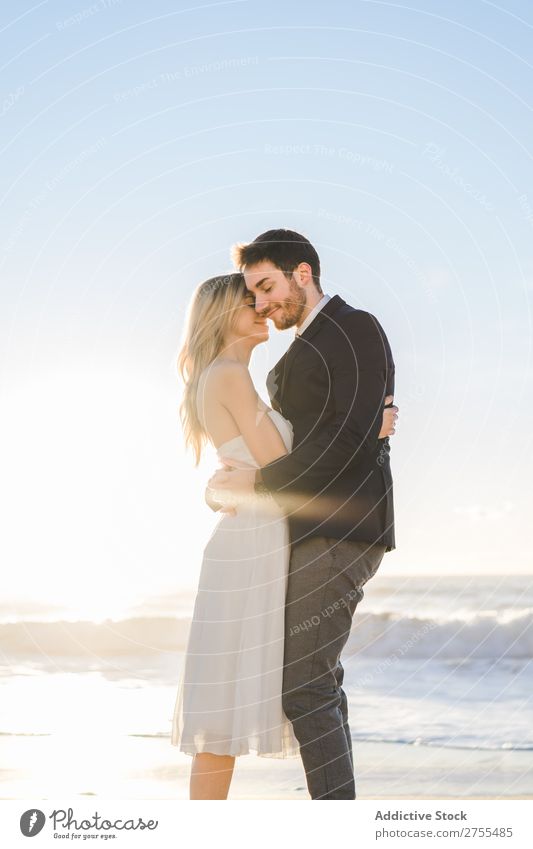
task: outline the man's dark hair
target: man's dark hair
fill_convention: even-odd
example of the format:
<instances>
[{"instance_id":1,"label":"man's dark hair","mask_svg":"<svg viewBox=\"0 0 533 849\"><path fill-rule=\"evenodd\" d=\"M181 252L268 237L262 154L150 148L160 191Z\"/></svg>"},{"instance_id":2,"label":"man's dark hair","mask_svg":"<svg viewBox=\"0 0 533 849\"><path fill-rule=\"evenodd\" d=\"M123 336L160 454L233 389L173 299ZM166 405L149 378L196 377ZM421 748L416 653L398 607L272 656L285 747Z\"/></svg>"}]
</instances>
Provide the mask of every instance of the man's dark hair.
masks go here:
<instances>
[{"instance_id":1,"label":"man's dark hair","mask_svg":"<svg viewBox=\"0 0 533 849\"><path fill-rule=\"evenodd\" d=\"M322 293L320 282L320 261L317 252L308 239L294 231L285 229L274 229L261 234L249 244L238 244L233 249L233 258L238 268L242 271L245 266L254 265L267 259L288 277L301 262L307 262L311 267L313 281L319 293Z\"/></svg>"}]
</instances>

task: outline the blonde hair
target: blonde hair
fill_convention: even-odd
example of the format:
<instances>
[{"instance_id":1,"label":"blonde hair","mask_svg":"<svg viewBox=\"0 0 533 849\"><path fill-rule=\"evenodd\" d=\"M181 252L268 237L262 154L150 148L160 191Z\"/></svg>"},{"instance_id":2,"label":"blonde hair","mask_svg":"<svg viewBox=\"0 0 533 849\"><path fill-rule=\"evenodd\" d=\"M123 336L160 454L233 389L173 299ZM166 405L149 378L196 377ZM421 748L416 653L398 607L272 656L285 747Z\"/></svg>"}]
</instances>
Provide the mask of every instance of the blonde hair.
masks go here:
<instances>
[{"instance_id":1,"label":"blonde hair","mask_svg":"<svg viewBox=\"0 0 533 849\"><path fill-rule=\"evenodd\" d=\"M193 449L196 466L200 461L202 450L209 437L198 413L197 405L199 381L202 373L221 352L225 337L231 329L236 317L235 310L240 306L247 291L243 275L237 272L208 279L197 287L190 304L182 345L178 357L178 371L184 383L183 397L180 406L180 415L186 446Z\"/></svg>"}]
</instances>

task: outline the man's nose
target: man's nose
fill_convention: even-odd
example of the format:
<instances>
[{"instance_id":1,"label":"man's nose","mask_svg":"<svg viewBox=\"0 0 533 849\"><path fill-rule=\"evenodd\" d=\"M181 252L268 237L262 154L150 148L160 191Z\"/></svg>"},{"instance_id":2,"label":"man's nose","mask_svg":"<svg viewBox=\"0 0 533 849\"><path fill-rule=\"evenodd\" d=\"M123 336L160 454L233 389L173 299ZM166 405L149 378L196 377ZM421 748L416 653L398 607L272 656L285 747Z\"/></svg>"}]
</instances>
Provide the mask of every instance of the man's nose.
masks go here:
<instances>
[{"instance_id":1,"label":"man's nose","mask_svg":"<svg viewBox=\"0 0 533 849\"><path fill-rule=\"evenodd\" d=\"M268 302L263 298L262 300L260 297L256 296L255 304L255 308L256 312L260 315L265 311L268 306Z\"/></svg>"}]
</instances>

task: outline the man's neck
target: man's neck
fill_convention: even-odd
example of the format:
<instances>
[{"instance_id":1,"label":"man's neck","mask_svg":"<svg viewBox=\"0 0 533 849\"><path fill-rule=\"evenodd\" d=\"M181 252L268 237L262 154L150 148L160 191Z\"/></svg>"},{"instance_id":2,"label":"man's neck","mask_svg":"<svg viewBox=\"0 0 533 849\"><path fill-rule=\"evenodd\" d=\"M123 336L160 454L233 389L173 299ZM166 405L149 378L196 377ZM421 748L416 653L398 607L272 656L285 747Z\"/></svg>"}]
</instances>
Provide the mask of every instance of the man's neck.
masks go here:
<instances>
[{"instance_id":1,"label":"man's neck","mask_svg":"<svg viewBox=\"0 0 533 849\"><path fill-rule=\"evenodd\" d=\"M314 308L322 299L325 295L316 291L314 288L313 291L309 293L308 292L306 305L302 314L299 321L297 322L296 327L299 329L301 325L305 322L310 313Z\"/></svg>"}]
</instances>

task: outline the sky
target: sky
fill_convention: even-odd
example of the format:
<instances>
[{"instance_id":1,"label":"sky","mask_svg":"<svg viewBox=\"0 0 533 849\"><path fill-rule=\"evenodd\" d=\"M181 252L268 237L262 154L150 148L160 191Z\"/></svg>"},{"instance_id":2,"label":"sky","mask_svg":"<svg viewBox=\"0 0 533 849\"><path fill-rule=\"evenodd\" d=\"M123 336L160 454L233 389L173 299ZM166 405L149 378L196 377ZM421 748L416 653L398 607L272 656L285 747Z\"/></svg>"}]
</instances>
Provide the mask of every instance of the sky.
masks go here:
<instances>
[{"instance_id":1,"label":"sky","mask_svg":"<svg viewBox=\"0 0 533 849\"><path fill-rule=\"evenodd\" d=\"M323 290L377 316L392 343L400 419L392 444L397 549L383 561L385 574L533 573L528 534L532 509L530 432L533 241L533 9L528 2L362 2L169 2L31 2L11 0L0 7L1 94L0 99L0 436L2 535L0 555L8 570L10 598L67 601L76 612L97 615L153 593L195 588L203 547L217 519L203 503L203 487L216 462L209 451L198 470L184 450L178 415L180 392L176 364L187 303L198 282L231 268L230 246L277 226L304 232L320 252ZM254 351L251 374L266 401L265 376L295 335L288 329Z\"/></svg>"}]
</instances>

